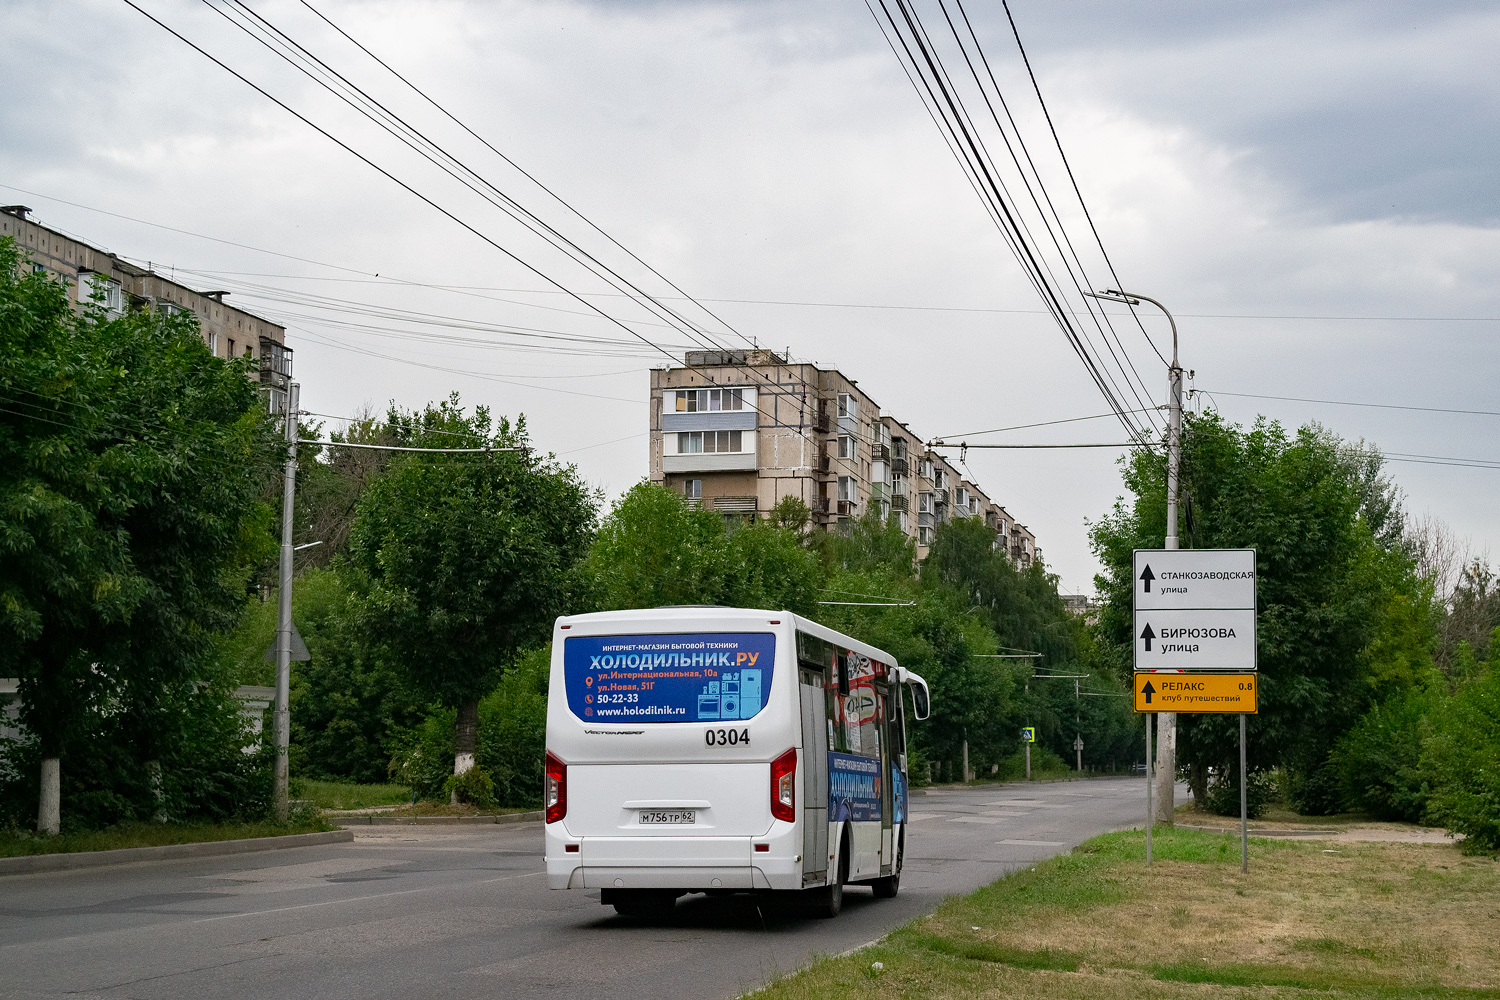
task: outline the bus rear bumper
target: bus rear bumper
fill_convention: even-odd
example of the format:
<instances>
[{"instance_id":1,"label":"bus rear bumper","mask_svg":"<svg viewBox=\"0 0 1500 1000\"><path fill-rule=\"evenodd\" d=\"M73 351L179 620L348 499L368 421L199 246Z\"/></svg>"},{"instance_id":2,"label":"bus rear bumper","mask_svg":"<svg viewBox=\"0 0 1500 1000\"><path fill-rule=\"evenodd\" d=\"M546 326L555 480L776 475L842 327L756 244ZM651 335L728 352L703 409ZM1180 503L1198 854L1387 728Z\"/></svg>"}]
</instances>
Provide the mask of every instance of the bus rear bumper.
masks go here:
<instances>
[{"instance_id":1,"label":"bus rear bumper","mask_svg":"<svg viewBox=\"0 0 1500 1000\"><path fill-rule=\"evenodd\" d=\"M798 845L791 824L777 824L770 837L598 838L572 838L549 830L546 858L549 889L676 889L684 891L801 889L801 856L793 853Z\"/></svg>"}]
</instances>

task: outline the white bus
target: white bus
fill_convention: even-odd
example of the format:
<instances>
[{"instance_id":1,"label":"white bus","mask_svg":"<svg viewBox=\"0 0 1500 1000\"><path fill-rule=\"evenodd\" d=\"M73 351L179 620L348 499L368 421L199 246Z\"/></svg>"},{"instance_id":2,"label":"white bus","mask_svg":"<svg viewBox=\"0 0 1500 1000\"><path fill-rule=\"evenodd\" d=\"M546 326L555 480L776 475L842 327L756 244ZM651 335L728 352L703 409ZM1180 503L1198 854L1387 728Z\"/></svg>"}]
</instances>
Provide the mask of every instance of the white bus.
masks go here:
<instances>
[{"instance_id":1,"label":"white bus","mask_svg":"<svg viewBox=\"0 0 1500 1000\"><path fill-rule=\"evenodd\" d=\"M711 607L674 607L562 617L555 623L547 722L545 858L551 889L601 890L601 901L625 915L663 915L686 893L785 892L825 917L839 913L846 884L870 885L878 898L898 892L907 816L906 724L901 687L910 689L912 716L926 719L930 705L926 682L880 650L788 612Z\"/></svg>"}]
</instances>

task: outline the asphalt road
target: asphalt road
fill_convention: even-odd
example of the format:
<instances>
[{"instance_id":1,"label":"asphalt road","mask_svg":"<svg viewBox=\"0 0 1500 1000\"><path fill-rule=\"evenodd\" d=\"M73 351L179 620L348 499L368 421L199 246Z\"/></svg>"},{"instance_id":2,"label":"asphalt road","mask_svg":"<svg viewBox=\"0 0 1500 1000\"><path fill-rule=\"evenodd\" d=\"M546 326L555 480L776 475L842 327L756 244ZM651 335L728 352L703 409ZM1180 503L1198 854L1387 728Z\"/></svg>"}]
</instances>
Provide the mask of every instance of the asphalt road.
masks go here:
<instances>
[{"instance_id":1,"label":"asphalt road","mask_svg":"<svg viewBox=\"0 0 1500 1000\"><path fill-rule=\"evenodd\" d=\"M363 827L350 843L219 858L144 863L101 869L0 877L0 996L33 998L67 995L118 998L348 997L363 1000L451 997L666 998L701 1000L739 995L822 954L839 953L876 939L952 894L963 893L1104 831L1142 821L1145 784L1138 778L936 790L914 798L901 891L895 900L878 901L863 887L848 891L842 916L828 922L758 905L749 897L684 897L669 922L648 924L617 916L598 902L598 893L546 890L539 826Z\"/></svg>"}]
</instances>

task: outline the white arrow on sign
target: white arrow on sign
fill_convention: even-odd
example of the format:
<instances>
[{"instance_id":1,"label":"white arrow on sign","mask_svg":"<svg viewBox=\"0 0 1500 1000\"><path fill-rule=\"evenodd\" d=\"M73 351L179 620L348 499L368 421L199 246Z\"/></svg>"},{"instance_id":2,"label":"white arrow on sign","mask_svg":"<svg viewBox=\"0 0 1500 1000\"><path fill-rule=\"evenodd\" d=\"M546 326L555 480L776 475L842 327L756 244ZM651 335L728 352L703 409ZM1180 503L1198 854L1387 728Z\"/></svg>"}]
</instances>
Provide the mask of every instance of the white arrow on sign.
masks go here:
<instances>
[{"instance_id":1,"label":"white arrow on sign","mask_svg":"<svg viewBox=\"0 0 1500 1000\"><path fill-rule=\"evenodd\" d=\"M1136 611L1134 617L1135 671L1172 670L1221 670L1254 671L1256 667L1256 618L1253 609L1209 610L1176 610Z\"/></svg>"}]
</instances>

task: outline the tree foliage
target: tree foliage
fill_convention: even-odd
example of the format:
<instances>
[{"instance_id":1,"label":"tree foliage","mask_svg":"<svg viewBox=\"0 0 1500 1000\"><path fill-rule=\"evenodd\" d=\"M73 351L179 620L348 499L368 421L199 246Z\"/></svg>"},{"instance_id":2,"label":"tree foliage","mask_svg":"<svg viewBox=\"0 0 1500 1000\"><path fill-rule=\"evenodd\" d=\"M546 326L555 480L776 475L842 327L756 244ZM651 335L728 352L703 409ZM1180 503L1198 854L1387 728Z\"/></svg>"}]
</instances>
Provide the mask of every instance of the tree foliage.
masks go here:
<instances>
[{"instance_id":1,"label":"tree foliage","mask_svg":"<svg viewBox=\"0 0 1500 1000\"><path fill-rule=\"evenodd\" d=\"M814 606L820 572L817 556L802 545L798 530L769 521L752 523L728 522L721 513L688 505L681 496L656 483L642 482L628 490L604 521L590 551L585 571L594 584L594 601L602 610L697 604L763 608L809 614ZM785 507L786 516L796 521L796 511Z\"/></svg>"},{"instance_id":2,"label":"tree foliage","mask_svg":"<svg viewBox=\"0 0 1500 1000\"><path fill-rule=\"evenodd\" d=\"M1251 718L1248 744L1252 771L1281 766L1296 805L1317 812L1339 808L1342 791L1329 756L1339 738L1375 703L1424 680L1430 671L1434 622L1430 587L1419 575L1403 539L1398 492L1381 473L1379 455L1364 446L1347 444L1319 426L1304 427L1294 435L1263 419L1246 430L1209 414L1189 417L1184 436L1182 479L1192 507L1184 544L1189 547L1254 547L1257 551L1260 714ZM1104 600L1099 631L1101 656L1123 676L1131 669L1131 549L1160 547L1165 527L1165 468L1161 456L1138 451L1124 462L1124 478L1134 500L1118 502L1112 513L1091 526L1091 541L1106 570L1096 581ZM1237 756L1237 720L1230 716L1180 715L1177 752L1200 799L1205 795L1208 769L1231 770Z\"/></svg>"},{"instance_id":3,"label":"tree foliage","mask_svg":"<svg viewBox=\"0 0 1500 1000\"><path fill-rule=\"evenodd\" d=\"M63 288L40 272L21 275L22 256L8 239L0 247L0 424L0 672L20 678L21 718L43 757L59 757L73 739L100 728L105 717L124 731L137 761L163 761L182 745L181 706L192 700L214 657L214 638L236 624L252 564L269 550L269 509L261 500L263 479L279 448L244 359L220 361L206 349L190 312L167 316L140 309L112 318L98 304L75 312Z\"/></svg>"},{"instance_id":4,"label":"tree foliage","mask_svg":"<svg viewBox=\"0 0 1500 1000\"><path fill-rule=\"evenodd\" d=\"M523 420L512 426L504 417L494 423L483 406L466 416L455 397L418 414L391 414L399 439L431 447L516 449L477 454L409 454L397 459L361 495L350 537L349 562L363 577L363 628L367 637L415 689L450 708L473 703L493 688L507 665L522 650L546 640L556 616L569 610L578 591L577 564L586 550L594 520L594 499L573 470L529 449Z\"/></svg>"}]
</instances>

